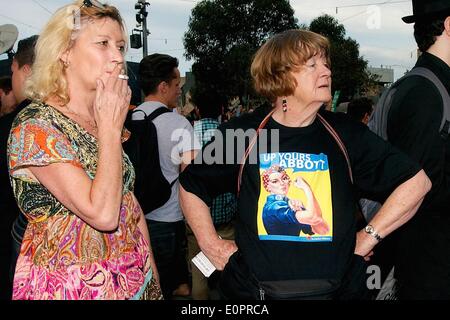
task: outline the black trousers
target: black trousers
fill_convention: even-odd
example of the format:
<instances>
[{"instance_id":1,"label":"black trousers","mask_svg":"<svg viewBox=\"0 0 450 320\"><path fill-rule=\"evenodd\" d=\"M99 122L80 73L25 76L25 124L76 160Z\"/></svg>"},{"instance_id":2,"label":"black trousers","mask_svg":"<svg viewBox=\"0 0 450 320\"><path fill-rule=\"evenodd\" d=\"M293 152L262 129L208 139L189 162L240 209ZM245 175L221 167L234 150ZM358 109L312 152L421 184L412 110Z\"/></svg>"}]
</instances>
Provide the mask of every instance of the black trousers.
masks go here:
<instances>
[{"instance_id":1,"label":"black trousers","mask_svg":"<svg viewBox=\"0 0 450 320\"><path fill-rule=\"evenodd\" d=\"M450 217L442 217L422 215L412 220L406 224L399 230L398 239L396 246L396 255L395 276L398 281L398 291L397 295L400 300L450 300Z\"/></svg>"}]
</instances>

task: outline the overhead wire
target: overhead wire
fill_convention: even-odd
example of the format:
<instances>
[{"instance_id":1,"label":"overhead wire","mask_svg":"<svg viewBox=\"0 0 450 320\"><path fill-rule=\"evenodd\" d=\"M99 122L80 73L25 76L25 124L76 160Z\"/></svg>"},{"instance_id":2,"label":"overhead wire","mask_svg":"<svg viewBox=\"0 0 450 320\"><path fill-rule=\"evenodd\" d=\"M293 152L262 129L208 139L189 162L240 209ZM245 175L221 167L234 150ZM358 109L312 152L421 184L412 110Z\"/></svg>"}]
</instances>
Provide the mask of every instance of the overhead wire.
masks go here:
<instances>
[{"instance_id":1,"label":"overhead wire","mask_svg":"<svg viewBox=\"0 0 450 320\"><path fill-rule=\"evenodd\" d=\"M14 18L12 18L8 16L1 14L0 15L2 17L8 19L15 22L19 24L21 24L30 28L32 28L36 30L39 30L40 32L40 29L36 27L26 23L20 21Z\"/></svg>"},{"instance_id":2,"label":"overhead wire","mask_svg":"<svg viewBox=\"0 0 450 320\"><path fill-rule=\"evenodd\" d=\"M368 3L364 4L360 4L341 6L336 6L332 8L343 8L356 7L363 6L380 5L390 4L403 3L410 2L410 0L395 1L391 1L391 0L389 1Z\"/></svg>"},{"instance_id":3,"label":"overhead wire","mask_svg":"<svg viewBox=\"0 0 450 320\"><path fill-rule=\"evenodd\" d=\"M342 8L355 7L364 6L381 5L398 3L409 2L409 0L395 1L389 0L387 1L375 3L369 3L356 5L352 5L336 7L336 13L338 8ZM355 14L339 20L342 22L345 21L360 15L365 13L368 11L364 10Z\"/></svg>"},{"instance_id":4,"label":"overhead wire","mask_svg":"<svg viewBox=\"0 0 450 320\"><path fill-rule=\"evenodd\" d=\"M44 10L50 14L52 15L53 14L50 10L45 7L40 3L36 0L32 0L33 2L39 6Z\"/></svg>"}]
</instances>

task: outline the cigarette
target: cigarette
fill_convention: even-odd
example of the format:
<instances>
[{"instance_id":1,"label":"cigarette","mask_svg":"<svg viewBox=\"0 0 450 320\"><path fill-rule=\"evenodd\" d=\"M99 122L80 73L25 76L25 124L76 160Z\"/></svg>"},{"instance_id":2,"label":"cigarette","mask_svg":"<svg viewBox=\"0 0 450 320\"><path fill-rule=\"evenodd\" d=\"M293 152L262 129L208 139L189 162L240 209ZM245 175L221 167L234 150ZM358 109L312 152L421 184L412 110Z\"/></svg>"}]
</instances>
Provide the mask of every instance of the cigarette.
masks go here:
<instances>
[{"instance_id":1,"label":"cigarette","mask_svg":"<svg viewBox=\"0 0 450 320\"><path fill-rule=\"evenodd\" d=\"M120 74L119 73L118 78L123 80L127 80L130 78L126 75L124 74Z\"/></svg>"}]
</instances>

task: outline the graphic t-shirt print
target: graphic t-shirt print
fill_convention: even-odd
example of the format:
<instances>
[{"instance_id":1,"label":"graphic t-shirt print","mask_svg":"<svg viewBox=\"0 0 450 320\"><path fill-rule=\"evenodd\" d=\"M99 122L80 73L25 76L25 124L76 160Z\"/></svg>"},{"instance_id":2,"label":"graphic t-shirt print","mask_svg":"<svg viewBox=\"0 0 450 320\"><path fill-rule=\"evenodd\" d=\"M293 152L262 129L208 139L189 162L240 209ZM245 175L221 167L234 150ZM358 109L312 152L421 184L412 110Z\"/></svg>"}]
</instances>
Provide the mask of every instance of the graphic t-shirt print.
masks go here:
<instances>
[{"instance_id":1,"label":"graphic t-shirt print","mask_svg":"<svg viewBox=\"0 0 450 320\"><path fill-rule=\"evenodd\" d=\"M332 198L328 159L325 154L310 154L293 152L287 153L272 153L260 154L260 161L261 191L258 202L257 226L259 238L264 240L300 241L305 242L323 242L332 241Z\"/></svg>"}]
</instances>

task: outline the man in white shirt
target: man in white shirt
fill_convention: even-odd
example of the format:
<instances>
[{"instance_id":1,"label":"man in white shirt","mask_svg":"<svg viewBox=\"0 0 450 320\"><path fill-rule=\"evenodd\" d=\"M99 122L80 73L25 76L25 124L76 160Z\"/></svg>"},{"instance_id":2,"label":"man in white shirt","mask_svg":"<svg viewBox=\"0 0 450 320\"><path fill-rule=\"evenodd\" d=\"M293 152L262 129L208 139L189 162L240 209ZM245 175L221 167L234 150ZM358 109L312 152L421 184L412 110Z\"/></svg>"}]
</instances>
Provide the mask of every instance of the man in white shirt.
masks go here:
<instances>
[{"instance_id":1,"label":"man in white shirt","mask_svg":"<svg viewBox=\"0 0 450 320\"><path fill-rule=\"evenodd\" d=\"M193 128L187 119L175 112L168 112L160 115L153 120L157 133L158 147L160 164L163 175L169 183L175 182L172 186L172 192L168 201L162 206L150 212L145 213L155 259L160 277L161 288L165 299L171 299L174 291L178 292L182 295L189 295L188 278L188 272L185 249L186 245L185 223L178 199L179 184L177 180L178 176L195 156L201 147L194 135ZM178 69L178 60L168 55L160 54L153 54L146 57L140 62L139 71L139 84L145 95L145 101L136 109L144 111L147 116L161 107L172 109L176 108L181 91L180 84L180 73ZM142 112L137 112L132 115L135 120L144 118Z\"/></svg>"}]
</instances>

